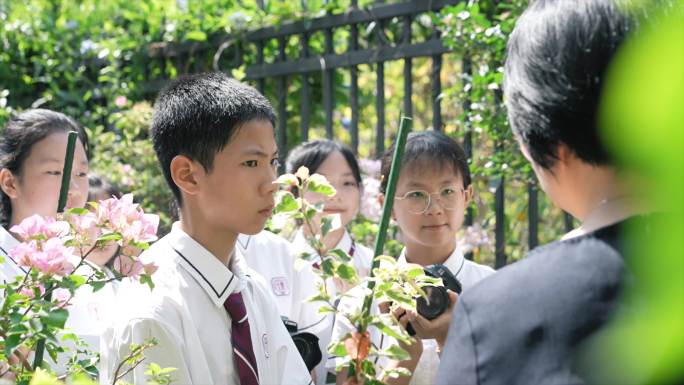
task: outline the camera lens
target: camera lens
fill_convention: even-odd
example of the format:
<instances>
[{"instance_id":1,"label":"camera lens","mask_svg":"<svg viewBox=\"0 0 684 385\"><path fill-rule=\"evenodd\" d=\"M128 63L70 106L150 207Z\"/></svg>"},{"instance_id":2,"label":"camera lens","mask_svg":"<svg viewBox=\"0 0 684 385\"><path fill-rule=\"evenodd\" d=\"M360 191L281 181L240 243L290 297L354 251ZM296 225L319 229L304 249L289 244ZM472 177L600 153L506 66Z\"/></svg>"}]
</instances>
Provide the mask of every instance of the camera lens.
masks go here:
<instances>
[{"instance_id":1,"label":"camera lens","mask_svg":"<svg viewBox=\"0 0 684 385\"><path fill-rule=\"evenodd\" d=\"M291 336L294 343L305 363L309 371L310 371L320 363L322 359L322 354L318 342L318 337L310 333L303 333L295 334Z\"/></svg>"},{"instance_id":2,"label":"camera lens","mask_svg":"<svg viewBox=\"0 0 684 385\"><path fill-rule=\"evenodd\" d=\"M429 320L435 319L440 315L448 308L449 302L448 294L444 288L439 286L428 286L424 288L427 295L427 300L422 297L418 298L416 304L417 312L424 317Z\"/></svg>"}]
</instances>

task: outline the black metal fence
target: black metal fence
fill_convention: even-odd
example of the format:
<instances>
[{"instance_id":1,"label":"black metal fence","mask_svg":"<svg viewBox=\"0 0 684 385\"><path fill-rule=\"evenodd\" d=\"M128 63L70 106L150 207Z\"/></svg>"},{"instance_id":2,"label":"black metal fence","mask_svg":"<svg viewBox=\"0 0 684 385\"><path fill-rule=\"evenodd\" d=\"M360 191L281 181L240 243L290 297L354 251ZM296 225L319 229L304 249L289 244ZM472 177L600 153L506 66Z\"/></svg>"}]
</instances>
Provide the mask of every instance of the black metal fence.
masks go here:
<instances>
[{"instance_id":1,"label":"black metal fence","mask_svg":"<svg viewBox=\"0 0 684 385\"><path fill-rule=\"evenodd\" d=\"M245 68L246 79L255 82L259 90L264 94L267 79L275 83L275 102L278 115L277 132L279 152L284 159L288 146L287 124L288 120L287 98L289 82L296 78L301 80L299 112L299 139L306 142L309 136L314 91L310 81L313 76L321 76L325 136L333 140L333 113L335 109L334 80L336 71L349 71L350 84L348 98L351 115L349 126L352 149L357 152L359 145L359 65L373 65L376 74L375 95L375 107L377 118L375 129L375 155L383 153L387 134L385 116L385 62L403 60L403 91L402 113L408 116L413 116L412 98L414 78L412 74L412 59L420 57L431 58L430 84L431 92L432 126L434 130L443 130L441 103L442 86L440 77L444 54L450 51L443 43L437 30L421 41L415 41L411 32L417 17L428 12L437 12L446 6L456 4L463 0L414 0L400 3L384 4L380 2L370 7L359 9L355 0L347 13L293 22L277 26L269 26L246 33L237 40L220 36L203 44L184 44L151 51L151 56L160 60L151 64L163 67L167 59L175 60L175 67L187 72L207 70L188 59L208 49L215 50L219 47L214 62L214 68L225 47L232 46L232 66L247 64ZM495 208L495 267L502 267L508 262L505 251L506 231L504 223L505 180L502 175L497 182L494 194ZM528 195L528 245L530 249L538 245L539 208L537 186L531 183L527 185ZM336 29L349 28L349 39L346 52L336 53L333 38ZM315 33L324 33L324 53L313 54L309 42ZM363 47L359 43L359 30L368 30L373 22L374 42ZM297 55L286 55L287 39L297 37L301 47ZM392 42L386 38L383 29L389 25L403 32ZM273 62L266 62L264 55L265 47L277 44L277 54ZM463 144L468 156L472 157L472 132L465 132ZM461 70L466 75L473 71L470 58L462 57ZM256 51L256 63L244 63L242 55L251 49ZM149 92L159 89L162 79L148 83ZM466 218L466 225L472 225L473 215L470 209ZM573 224L570 217L566 216L565 226L568 230ZM463 111L470 111L469 101L463 101Z\"/></svg>"}]
</instances>

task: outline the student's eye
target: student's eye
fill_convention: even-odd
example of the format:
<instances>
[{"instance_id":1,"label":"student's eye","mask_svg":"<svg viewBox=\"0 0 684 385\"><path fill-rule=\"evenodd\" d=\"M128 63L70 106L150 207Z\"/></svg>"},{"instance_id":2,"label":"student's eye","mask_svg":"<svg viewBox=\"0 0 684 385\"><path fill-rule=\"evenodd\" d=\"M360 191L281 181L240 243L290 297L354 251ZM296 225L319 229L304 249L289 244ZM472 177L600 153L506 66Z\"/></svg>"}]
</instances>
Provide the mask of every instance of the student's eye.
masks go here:
<instances>
[{"instance_id":1,"label":"student's eye","mask_svg":"<svg viewBox=\"0 0 684 385\"><path fill-rule=\"evenodd\" d=\"M61 171L53 170L45 172L49 175L56 176L57 176L61 175Z\"/></svg>"},{"instance_id":2,"label":"student's eye","mask_svg":"<svg viewBox=\"0 0 684 385\"><path fill-rule=\"evenodd\" d=\"M273 158L270 163L272 167L278 167L280 165L280 161L279 158Z\"/></svg>"},{"instance_id":3,"label":"student's eye","mask_svg":"<svg viewBox=\"0 0 684 385\"><path fill-rule=\"evenodd\" d=\"M426 197L427 195L427 193L423 191L410 191L412 192L408 192L406 195L407 198L418 199L422 199Z\"/></svg>"},{"instance_id":4,"label":"student's eye","mask_svg":"<svg viewBox=\"0 0 684 385\"><path fill-rule=\"evenodd\" d=\"M343 184L343 186L350 187L358 187L358 183L354 181L345 181Z\"/></svg>"},{"instance_id":5,"label":"student's eye","mask_svg":"<svg viewBox=\"0 0 684 385\"><path fill-rule=\"evenodd\" d=\"M86 172L79 172L78 174L77 172L77 177L88 177L88 173Z\"/></svg>"},{"instance_id":6,"label":"student's eye","mask_svg":"<svg viewBox=\"0 0 684 385\"><path fill-rule=\"evenodd\" d=\"M446 189L442 190L442 196L448 196L453 194L457 192L456 191L454 188L444 188Z\"/></svg>"},{"instance_id":7,"label":"student's eye","mask_svg":"<svg viewBox=\"0 0 684 385\"><path fill-rule=\"evenodd\" d=\"M249 160L244 162L243 161L243 165L253 168L258 166L258 161L256 160Z\"/></svg>"}]
</instances>

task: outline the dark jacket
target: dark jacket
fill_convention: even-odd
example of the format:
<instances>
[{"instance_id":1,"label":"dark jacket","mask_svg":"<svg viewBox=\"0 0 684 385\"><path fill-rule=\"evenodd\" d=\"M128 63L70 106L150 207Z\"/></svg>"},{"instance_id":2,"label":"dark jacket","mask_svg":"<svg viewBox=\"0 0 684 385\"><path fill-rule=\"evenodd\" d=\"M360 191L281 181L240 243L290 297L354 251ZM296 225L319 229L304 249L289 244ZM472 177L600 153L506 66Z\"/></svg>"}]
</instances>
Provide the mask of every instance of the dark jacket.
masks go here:
<instances>
[{"instance_id":1,"label":"dark jacket","mask_svg":"<svg viewBox=\"0 0 684 385\"><path fill-rule=\"evenodd\" d=\"M453 316L435 384L500 384L504 385L523 384L565 385L585 383L582 377L573 367L573 356L578 346L595 333L608 321L616 308L623 283L625 269L619 232L624 222L573 239L554 242L531 251L527 258L506 267L469 290L460 297Z\"/></svg>"}]
</instances>

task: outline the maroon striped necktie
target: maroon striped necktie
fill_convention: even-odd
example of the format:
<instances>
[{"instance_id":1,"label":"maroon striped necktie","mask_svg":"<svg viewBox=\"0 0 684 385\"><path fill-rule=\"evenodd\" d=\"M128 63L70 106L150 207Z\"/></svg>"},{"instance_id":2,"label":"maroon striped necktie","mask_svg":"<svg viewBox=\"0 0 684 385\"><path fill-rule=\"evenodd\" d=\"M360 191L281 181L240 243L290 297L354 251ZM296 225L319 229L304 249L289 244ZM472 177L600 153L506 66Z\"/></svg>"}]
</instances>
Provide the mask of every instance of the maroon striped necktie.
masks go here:
<instances>
[{"instance_id":1,"label":"maroon striped necktie","mask_svg":"<svg viewBox=\"0 0 684 385\"><path fill-rule=\"evenodd\" d=\"M240 385L259 385L256 361L251 340L250 329L249 323L245 306L241 293L235 292L230 295L224 303L224 307L228 312L232 320L232 331L231 338L235 365L239 375Z\"/></svg>"}]
</instances>

